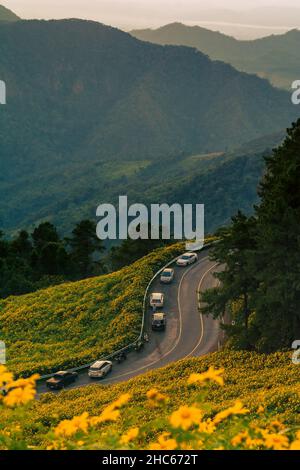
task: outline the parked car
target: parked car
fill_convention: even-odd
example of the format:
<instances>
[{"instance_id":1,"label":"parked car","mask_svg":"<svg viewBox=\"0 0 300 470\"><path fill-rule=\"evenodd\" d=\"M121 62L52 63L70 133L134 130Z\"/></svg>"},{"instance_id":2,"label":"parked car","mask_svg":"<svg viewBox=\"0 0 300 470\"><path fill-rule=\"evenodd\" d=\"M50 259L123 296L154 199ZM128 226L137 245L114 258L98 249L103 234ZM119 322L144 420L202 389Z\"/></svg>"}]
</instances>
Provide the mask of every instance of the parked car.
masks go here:
<instances>
[{"instance_id":1,"label":"parked car","mask_svg":"<svg viewBox=\"0 0 300 470\"><path fill-rule=\"evenodd\" d=\"M88 375L91 378L103 378L109 373L112 371L113 363L110 361L97 361L89 368Z\"/></svg>"},{"instance_id":2,"label":"parked car","mask_svg":"<svg viewBox=\"0 0 300 470\"><path fill-rule=\"evenodd\" d=\"M150 306L155 308L159 307L163 307L164 303L164 294L160 293L152 293L150 296Z\"/></svg>"},{"instance_id":3,"label":"parked car","mask_svg":"<svg viewBox=\"0 0 300 470\"><path fill-rule=\"evenodd\" d=\"M160 282L165 284L169 284L173 281L174 277L174 269L170 268L166 268L166 270L165 268L161 274L160 281Z\"/></svg>"},{"instance_id":4,"label":"parked car","mask_svg":"<svg viewBox=\"0 0 300 470\"><path fill-rule=\"evenodd\" d=\"M161 312L160 313L156 313L152 314L152 330L156 331L165 330L166 326L166 314Z\"/></svg>"},{"instance_id":5,"label":"parked car","mask_svg":"<svg viewBox=\"0 0 300 470\"><path fill-rule=\"evenodd\" d=\"M181 256L176 262L177 266L184 266L182 267L195 263L198 259L198 255L195 253L189 252L191 253L186 253Z\"/></svg>"},{"instance_id":6,"label":"parked car","mask_svg":"<svg viewBox=\"0 0 300 470\"><path fill-rule=\"evenodd\" d=\"M65 371L60 371L56 373L55 373L53 377L47 380L46 383L47 387L54 390L58 390L62 389L66 386L71 384L75 382L78 377L78 376L77 372Z\"/></svg>"}]
</instances>

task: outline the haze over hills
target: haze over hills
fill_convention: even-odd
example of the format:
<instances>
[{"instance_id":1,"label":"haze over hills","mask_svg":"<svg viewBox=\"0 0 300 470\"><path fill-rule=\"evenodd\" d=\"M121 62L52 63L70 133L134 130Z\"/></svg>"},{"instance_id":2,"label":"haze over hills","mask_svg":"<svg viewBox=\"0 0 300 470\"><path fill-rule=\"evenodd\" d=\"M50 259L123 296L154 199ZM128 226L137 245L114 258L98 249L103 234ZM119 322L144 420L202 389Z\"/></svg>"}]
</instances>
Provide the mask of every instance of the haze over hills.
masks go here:
<instances>
[{"instance_id":1,"label":"haze over hills","mask_svg":"<svg viewBox=\"0 0 300 470\"><path fill-rule=\"evenodd\" d=\"M17 15L10 10L5 7L1 5L0 6L0 21L16 21L20 19Z\"/></svg>"},{"instance_id":2,"label":"haze over hills","mask_svg":"<svg viewBox=\"0 0 300 470\"><path fill-rule=\"evenodd\" d=\"M290 97L286 92L273 89L267 81L237 71L227 64L211 61L207 56L190 48L169 46L165 47L142 42L123 32L97 23L78 20L58 21L22 21L0 24L0 76L7 84L7 105L0 108L0 151L2 172L0 178L0 217L2 228L13 230L50 218L60 227L70 226L87 215L94 215L96 207L100 202L109 202L120 189L128 188L135 199L143 203L143 196L149 184L147 176L141 190L136 189L135 176L154 167L155 174L156 163L166 162L164 173L166 179L169 173L167 165L189 155L223 151L248 141L283 129L295 118L297 110L290 103ZM150 184L155 187L155 179Z\"/></svg>"},{"instance_id":3,"label":"haze over hills","mask_svg":"<svg viewBox=\"0 0 300 470\"><path fill-rule=\"evenodd\" d=\"M213 59L221 60L231 64L239 70L251 73L255 73L264 78L268 78L270 82L279 87L285 88L290 90L292 82L300 77L300 31L295 29L280 35L272 35L264 38L251 41L241 41L229 36L197 26L189 26L179 23L173 23L155 30L149 29L132 31L131 34L139 39L163 45L167 44L180 45L195 47Z\"/></svg>"}]
</instances>

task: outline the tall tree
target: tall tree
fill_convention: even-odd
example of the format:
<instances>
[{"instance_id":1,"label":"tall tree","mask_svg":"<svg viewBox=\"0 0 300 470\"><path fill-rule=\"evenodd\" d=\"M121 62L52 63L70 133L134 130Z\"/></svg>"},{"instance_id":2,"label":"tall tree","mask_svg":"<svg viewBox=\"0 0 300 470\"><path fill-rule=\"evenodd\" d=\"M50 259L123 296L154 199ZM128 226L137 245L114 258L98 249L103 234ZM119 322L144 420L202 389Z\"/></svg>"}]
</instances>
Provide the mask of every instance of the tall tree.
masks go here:
<instances>
[{"instance_id":1,"label":"tall tree","mask_svg":"<svg viewBox=\"0 0 300 470\"><path fill-rule=\"evenodd\" d=\"M274 150L273 155L266 159L267 172L259 188L261 203L256 209L258 222L257 229L257 277L260 283L260 287L255 297L256 309L256 323L259 330L259 349L270 351L284 347L290 347L293 341L300 338L300 119L288 131L285 141L278 149Z\"/></svg>"},{"instance_id":2,"label":"tall tree","mask_svg":"<svg viewBox=\"0 0 300 470\"><path fill-rule=\"evenodd\" d=\"M103 270L102 264L99 260L99 255L105 249L101 240L98 239L96 233L96 224L92 221L88 220L84 220L78 223L72 232L72 237L67 240L71 250L71 259L74 267L74 271L77 273L79 277L86 277L95 274L98 267L98 273Z\"/></svg>"},{"instance_id":3,"label":"tall tree","mask_svg":"<svg viewBox=\"0 0 300 470\"><path fill-rule=\"evenodd\" d=\"M230 335L238 339L237 343L243 347L254 347L257 351L269 352L284 348L290 348L293 341L300 338L300 168L300 119L288 131L286 139L280 147L273 151L272 156L266 158L266 172L259 188L260 203L255 209L255 216L248 219L240 214L234 219L232 226L219 232L220 242L213 251L213 258L226 266L224 272L218 276L222 286L206 293L203 298L207 303L202 313L211 313L217 318L228 305L235 314L236 326L228 329Z\"/></svg>"},{"instance_id":4,"label":"tall tree","mask_svg":"<svg viewBox=\"0 0 300 470\"><path fill-rule=\"evenodd\" d=\"M221 318L226 314L228 307L234 305L234 325L227 327L236 344L241 347L246 348L252 348L251 339L249 335L249 320L251 313L251 295L257 286L257 282L253 273L252 265L253 253L256 247L255 236L256 221L254 217L248 218L240 212L232 218L232 225L221 229L216 233L220 240L216 245L211 254L211 259L220 264L222 270L214 275L220 282L219 286L215 288L207 290L204 294L202 300L206 304L202 309L203 314L212 314L214 318Z\"/></svg>"}]
</instances>

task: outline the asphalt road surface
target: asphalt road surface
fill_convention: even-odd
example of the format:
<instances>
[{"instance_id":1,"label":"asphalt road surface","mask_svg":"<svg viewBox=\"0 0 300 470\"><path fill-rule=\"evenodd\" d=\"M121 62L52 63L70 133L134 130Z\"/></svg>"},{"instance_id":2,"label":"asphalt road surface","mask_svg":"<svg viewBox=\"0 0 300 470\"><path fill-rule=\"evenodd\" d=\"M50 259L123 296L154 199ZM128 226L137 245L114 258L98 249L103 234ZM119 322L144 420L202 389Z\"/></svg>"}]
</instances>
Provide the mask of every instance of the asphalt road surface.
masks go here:
<instances>
[{"instance_id":1,"label":"asphalt road surface","mask_svg":"<svg viewBox=\"0 0 300 470\"><path fill-rule=\"evenodd\" d=\"M198 262L187 267L175 267L175 278L172 284L166 285L161 285L158 278L153 284L149 292L163 292L165 296L165 305L163 309L167 316L167 325L165 331L157 332L151 332L151 308L149 308L145 324L146 330L149 335L149 341L140 352L133 351L128 354L126 360L120 364L114 363L112 372L104 379L100 380L90 379L87 374L87 370L80 372L78 379L75 383L67 388L75 388L93 384L106 385L126 381L131 378L185 358L201 356L217 350L223 339L223 334L218 322L209 317L203 317L199 312L199 294L208 288L216 286L218 281L213 277L212 273L220 268L208 259L208 251L206 250L199 254ZM45 382L40 382L38 386L38 393L48 392Z\"/></svg>"}]
</instances>

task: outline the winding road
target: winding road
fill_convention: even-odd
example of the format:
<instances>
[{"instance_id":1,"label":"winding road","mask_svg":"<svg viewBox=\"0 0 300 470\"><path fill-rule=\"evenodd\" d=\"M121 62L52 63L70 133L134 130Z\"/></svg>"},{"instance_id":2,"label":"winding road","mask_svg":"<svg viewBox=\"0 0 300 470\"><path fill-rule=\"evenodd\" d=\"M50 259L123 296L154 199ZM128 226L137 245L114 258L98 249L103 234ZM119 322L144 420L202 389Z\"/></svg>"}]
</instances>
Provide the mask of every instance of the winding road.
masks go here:
<instances>
[{"instance_id":1,"label":"winding road","mask_svg":"<svg viewBox=\"0 0 300 470\"><path fill-rule=\"evenodd\" d=\"M204 355L217 350L223 338L223 334L218 322L211 317L203 317L199 312L200 293L211 287L216 286L218 281L213 276L213 272L220 269L217 265L210 261L208 257L208 251L205 250L199 254L198 262L185 268L175 266L175 279L171 285L161 285L158 278L153 283L149 292L163 292L165 296L165 305L163 310L167 315L167 326L165 332L151 332L151 308L147 312L145 328L149 335L149 341L140 352L131 351L127 356L127 360L120 364L114 363L113 371L104 380L96 381L89 378L86 370L81 372L75 384L67 388L76 388L92 384L97 384L101 385L118 383L149 371L186 358ZM38 384L38 394L48 392L45 381Z\"/></svg>"}]
</instances>

